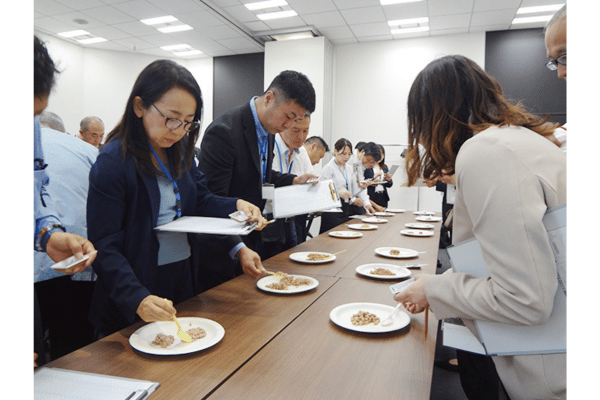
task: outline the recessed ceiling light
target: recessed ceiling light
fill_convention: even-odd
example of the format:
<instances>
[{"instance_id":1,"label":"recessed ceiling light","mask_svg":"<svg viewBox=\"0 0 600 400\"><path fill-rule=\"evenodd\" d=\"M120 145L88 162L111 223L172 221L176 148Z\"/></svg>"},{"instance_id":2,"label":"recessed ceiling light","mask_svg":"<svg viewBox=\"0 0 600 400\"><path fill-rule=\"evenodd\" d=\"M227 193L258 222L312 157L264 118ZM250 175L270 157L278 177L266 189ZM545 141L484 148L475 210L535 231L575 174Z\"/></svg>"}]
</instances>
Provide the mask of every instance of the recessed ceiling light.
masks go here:
<instances>
[{"instance_id":1,"label":"recessed ceiling light","mask_svg":"<svg viewBox=\"0 0 600 400\"><path fill-rule=\"evenodd\" d=\"M512 24L519 24L530 23L545 22L549 21L552 17L552 15L546 15L544 16L529 17L515 18L512 22Z\"/></svg>"},{"instance_id":2,"label":"recessed ceiling light","mask_svg":"<svg viewBox=\"0 0 600 400\"><path fill-rule=\"evenodd\" d=\"M108 40L107 39L100 37L94 37L92 38L78 40L79 43L84 44L91 44L103 42Z\"/></svg>"},{"instance_id":3,"label":"recessed ceiling light","mask_svg":"<svg viewBox=\"0 0 600 400\"><path fill-rule=\"evenodd\" d=\"M269 8L274 7L278 7L287 5L287 2L284 0L271 0L269 1L264 1L252 3L248 3L244 4L248 10L257 10Z\"/></svg>"},{"instance_id":4,"label":"recessed ceiling light","mask_svg":"<svg viewBox=\"0 0 600 400\"><path fill-rule=\"evenodd\" d=\"M68 38L75 37L79 36L90 35L90 33L84 30L73 30L75 31L70 31L58 33L58 35L64 37Z\"/></svg>"},{"instance_id":5,"label":"recessed ceiling light","mask_svg":"<svg viewBox=\"0 0 600 400\"><path fill-rule=\"evenodd\" d=\"M139 20L143 23L147 25L154 25L173 22L178 21L178 19L170 15L166 16L165 16Z\"/></svg>"},{"instance_id":6,"label":"recessed ceiling light","mask_svg":"<svg viewBox=\"0 0 600 400\"><path fill-rule=\"evenodd\" d=\"M157 28L160 32L165 33L170 33L184 31L190 30L194 29L190 26L185 24L179 24L181 25L176 25L163 27L161 28Z\"/></svg>"},{"instance_id":7,"label":"recessed ceiling light","mask_svg":"<svg viewBox=\"0 0 600 400\"><path fill-rule=\"evenodd\" d=\"M176 45L171 45L159 47L163 50L168 51L178 51L190 49L192 47L186 44L178 44Z\"/></svg>"},{"instance_id":8,"label":"recessed ceiling light","mask_svg":"<svg viewBox=\"0 0 600 400\"><path fill-rule=\"evenodd\" d=\"M404 19L388 21L388 25L391 26L403 26L408 25L421 24L428 23L429 21L428 17L422 17L420 18Z\"/></svg>"},{"instance_id":9,"label":"recessed ceiling light","mask_svg":"<svg viewBox=\"0 0 600 400\"><path fill-rule=\"evenodd\" d=\"M422 27L407 28L397 29L392 29L390 33L394 35L399 34L413 33L420 32L424 32L429 31L429 26L424 26Z\"/></svg>"},{"instance_id":10,"label":"recessed ceiling light","mask_svg":"<svg viewBox=\"0 0 600 400\"><path fill-rule=\"evenodd\" d=\"M526 7L522 7L517 10L516 14L541 13L544 12L549 12L556 11L563 7L565 5L563 4L553 4L555 5L538 6Z\"/></svg>"},{"instance_id":11,"label":"recessed ceiling light","mask_svg":"<svg viewBox=\"0 0 600 400\"><path fill-rule=\"evenodd\" d=\"M415 2L422 1L424 0L380 0L381 5L388 5L397 4Z\"/></svg>"},{"instance_id":12,"label":"recessed ceiling light","mask_svg":"<svg viewBox=\"0 0 600 400\"><path fill-rule=\"evenodd\" d=\"M293 10L288 11L273 12L271 13L258 14L257 17L262 20L269 20L276 19L293 17L299 15Z\"/></svg>"}]
</instances>

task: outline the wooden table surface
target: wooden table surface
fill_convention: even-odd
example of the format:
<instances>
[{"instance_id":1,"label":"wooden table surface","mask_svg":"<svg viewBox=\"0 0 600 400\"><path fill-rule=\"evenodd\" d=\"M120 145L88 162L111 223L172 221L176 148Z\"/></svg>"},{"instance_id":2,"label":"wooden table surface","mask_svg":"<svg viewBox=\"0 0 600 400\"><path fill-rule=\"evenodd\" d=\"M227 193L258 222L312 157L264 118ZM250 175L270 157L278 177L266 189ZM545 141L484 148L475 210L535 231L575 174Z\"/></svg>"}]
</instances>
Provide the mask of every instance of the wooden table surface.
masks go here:
<instances>
[{"instance_id":1,"label":"wooden table surface","mask_svg":"<svg viewBox=\"0 0 600 400\"><path fill-rule=\"evenodd\" d=\"M342 239L321 235L263 262L264 268L311 276L319 281L318 287L310 291L291 295L265 293L256 287L256 282L244 275L240 276L177 305L178 317L203 317L217 322L225 328L225 337L212 348L185 355L161 356L142 353L132 349L128 341L130 335L146 323L140 322L45 365L55 367L160 382L159 388L152 394L151 399L268 399L293 398L320 399L380 399L397 398L428 399L433 368L437 322L430 313L427 338L424 334L424 314L412 315L410 325L398 331L381 334L369 334L351 331L339 327L329 320L329 312L338 305L361 301L395 305L388 287L399 280L378 280L362 277L354 271L358 265L377 262L404 265L415 262L430 264L412 274L435 273L440 223L435 223L435 236L427 238L412 238L400 234L406 222L415 222L414 215L408 211L393 217L373 231L362 231L363 237L356 239ZM323 264L301 264L289 259L289 254L300 251L323 251L334 253L342 251L334 262ZM426 252L417 258L406 260L388 259L374 254L374 248L383 246L403 247ZM350 230L343 224L333 230Z\"/></svg>"}]
</instances>

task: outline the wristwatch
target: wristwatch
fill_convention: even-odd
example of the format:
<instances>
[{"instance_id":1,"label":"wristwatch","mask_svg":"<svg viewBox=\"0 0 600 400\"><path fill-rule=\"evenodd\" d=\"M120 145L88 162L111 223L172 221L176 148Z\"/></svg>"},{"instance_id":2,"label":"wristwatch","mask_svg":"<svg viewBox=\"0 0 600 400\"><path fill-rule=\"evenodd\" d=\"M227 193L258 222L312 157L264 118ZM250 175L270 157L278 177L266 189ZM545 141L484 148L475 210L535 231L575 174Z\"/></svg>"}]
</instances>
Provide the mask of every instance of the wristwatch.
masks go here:
<instances>
[{"instance_id":1,"label":"wristwatch","mask_svg":"<svg viewBox=\"0 0 600 400\"><path fill-rule=\"evenodd\" d=\"M35 250L42 252L45 252L47 243L52 233L56 232L60 230L66 233L66 228L62 224L58 223L52 223L54 224L49 224L41 229L35 241Z\"/></svg>"}]
</instances>

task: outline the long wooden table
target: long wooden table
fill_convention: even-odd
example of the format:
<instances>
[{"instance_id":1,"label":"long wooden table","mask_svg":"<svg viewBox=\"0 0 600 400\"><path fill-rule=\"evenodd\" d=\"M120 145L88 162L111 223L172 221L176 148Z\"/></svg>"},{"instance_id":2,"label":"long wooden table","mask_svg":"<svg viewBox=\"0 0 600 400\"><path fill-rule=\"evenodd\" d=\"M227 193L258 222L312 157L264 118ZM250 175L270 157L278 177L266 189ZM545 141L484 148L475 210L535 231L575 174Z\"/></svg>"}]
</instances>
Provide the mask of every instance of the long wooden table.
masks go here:
<instances>
[{"instance_id":1,"label":"long wooden table","mask_svg":"<svg viewBox=\"0 0 600 400\"><path fill-rule=\"evenodd\" d=\"M413 212L407 212L390 217L374 231L362 231L363 237L355 239L332 238L325 233L263 262L264 268L313 277L319 281L318 287L310 291L291 295L265 293L257 288L255 281L245 276L240 276L177 305L178 317L202 317L216 321L224 327L226 333L221 342L208 349L187 355L163 356L145 354L131 348L128 341L130 335L146 323L140 322L47 364L46 366L161 382L160 387L152 394L151 399L270 399L293 398L320 399L379 399L396 398L429 399L435 347L437 321L430 315L428 333L424 335L424 314L412 315L409 326L390 333L372 334L350 331L339 327L329 320L329 312L338 305L356 302L369 302L396 305L388 286L399 281L376 280L358 275L355 270L358 265L379 262L398 265L417 263L428 264L421 270L413 271L413 275L435 272L439 239L439 223L433 223L436 227L434 237L414 238L400 235L405 223L416 221ZM324 264L302 264L289 260L289 254L301 251L341 252L335 261ZM425 253L414 259L400 261L375 255L374 248L389 246L410 248ZM341 225L333 230L350 230Z\"/></svg>"}]
</instances>

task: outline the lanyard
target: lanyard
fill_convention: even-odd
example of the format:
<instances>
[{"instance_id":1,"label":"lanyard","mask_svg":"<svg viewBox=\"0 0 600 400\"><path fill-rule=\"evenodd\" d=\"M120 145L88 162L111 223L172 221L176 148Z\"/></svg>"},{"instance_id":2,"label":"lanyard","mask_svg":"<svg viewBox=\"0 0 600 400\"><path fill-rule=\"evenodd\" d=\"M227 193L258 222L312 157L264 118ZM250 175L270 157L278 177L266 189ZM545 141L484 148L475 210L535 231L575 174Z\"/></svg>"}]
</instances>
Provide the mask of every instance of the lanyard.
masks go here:
<instances>
[{"instance_id":1,"label":"lanyard","mask_svg":"<svg viewBox=\"0 0 600 400\"><path fill-rule=\"evenodd\" d=\"M261 141L259 136L258 138L260 143L259 144L260 155L260 159L262 171L262 180L263 184L266 180L266 179L267 157L266 157L268 150L268 135L266 139L267 140Z\"/></svg>"},{"instance_id":2,"label":"lanyard","mask_svg":"<svg viewBox=\"0 0 600 400\"><path fill-rule=\"evenodd\" d=\"M340 167L334 159L335 166L336 165L342 174L346 182L346 189L349 190L348 180L347 176L347 172ZM345 168L345 165L344 166Z\"/></svg>"},{"instance_id":3,"label":"lanyard","mask_svg":"<svg viewBox=\"0 0 600 400\"><path fill-rule=\"evenodd\" d=\"M277 148L278 154L279 156L280 170L283 174L283 169L282 160L282 156L276 139L274 142ZM293 162L292 160L288 167L288 173L291 173L291 171L293 164L294 160ZM286 158L286 165L288 164L287 157ZM285 153L284 154L285 156Z\"/></svg>"},{"instance_id":4,"label":"lanyard","mask_svg":"<svg viewBox=\"0 0 600 400\"><path fill-rule=\"evenodd\" d=\"M172 177L168 170L161 161L149 142L149 146L155 158L159 164L163 171L171 182L173 186L176 200L176 206L177 210L175 219L176 219L182 216L181 205L181 198L178 186L176 181Z\"/></svg>"}]
</instances>

